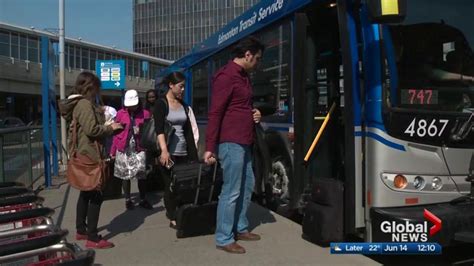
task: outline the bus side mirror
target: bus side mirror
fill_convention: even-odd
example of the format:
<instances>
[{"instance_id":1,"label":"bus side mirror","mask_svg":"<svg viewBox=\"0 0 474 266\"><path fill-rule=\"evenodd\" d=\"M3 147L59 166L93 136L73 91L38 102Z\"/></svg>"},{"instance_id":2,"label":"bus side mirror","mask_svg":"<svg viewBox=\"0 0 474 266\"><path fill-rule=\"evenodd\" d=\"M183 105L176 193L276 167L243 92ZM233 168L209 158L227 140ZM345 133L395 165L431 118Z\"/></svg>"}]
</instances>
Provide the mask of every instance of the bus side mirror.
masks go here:
<instances>
[{"instance_id":1,"label":"bus side mirror","mask_svg":"<svg viewBox=\"0 0 474 266\"><path fill-rule=\"evenodd\" d=\"M406 0L366 0L367 5L369 13L369 20L374 23L382 24L391 23L401 23L404 19L406 15L407 4Z\"/></svg>"}]
</instances>

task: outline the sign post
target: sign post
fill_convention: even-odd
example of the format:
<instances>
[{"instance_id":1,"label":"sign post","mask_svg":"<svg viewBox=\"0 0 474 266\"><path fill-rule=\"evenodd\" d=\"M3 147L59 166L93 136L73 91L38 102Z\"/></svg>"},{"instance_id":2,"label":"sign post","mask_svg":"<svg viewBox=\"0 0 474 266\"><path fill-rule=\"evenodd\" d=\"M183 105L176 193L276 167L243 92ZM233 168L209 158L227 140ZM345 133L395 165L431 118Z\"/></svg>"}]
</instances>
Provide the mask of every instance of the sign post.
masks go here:
<instances>
[{"instance_id":1,"label":"sign post","mask_svg":"<svg viewBox=\"0 0 474 266\"><path fill-rule=\"evenodd\" d=\"M60 96L61 101L66 98L65 87L65 26L65 0L59 0L59 74ZM66 154L67 146L67 129L66 120L62 117L60 122L61 126L61 146L60 150L61 158L63 166L67 166L67 152Z\"/></svg>"}]
</instances>

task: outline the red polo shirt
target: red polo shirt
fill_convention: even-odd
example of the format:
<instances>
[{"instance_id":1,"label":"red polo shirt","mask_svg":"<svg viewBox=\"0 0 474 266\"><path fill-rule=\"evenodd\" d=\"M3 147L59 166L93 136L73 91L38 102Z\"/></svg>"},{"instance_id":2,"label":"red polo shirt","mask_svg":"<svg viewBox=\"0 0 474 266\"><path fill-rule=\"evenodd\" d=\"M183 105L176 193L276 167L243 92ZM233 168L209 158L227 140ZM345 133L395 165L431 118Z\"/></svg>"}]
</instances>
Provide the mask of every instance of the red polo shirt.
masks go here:
<instances>
[{"instance_id":1,"label":"red polo shirt","mask_svg":"<svg viewBox=\"0 0 474 266\"><path fill-rule=\"evenodd\" d=\"M253 94L249 77L246 71L232 60L215 73L212 80L212 88L210 108L208 114L208 124L206 132L206 151L216 152L217 143L230 142L246 145L253 144L254 134L254 125L252 109L253 101L252 102Z\"/></svg>"}]
</instances>

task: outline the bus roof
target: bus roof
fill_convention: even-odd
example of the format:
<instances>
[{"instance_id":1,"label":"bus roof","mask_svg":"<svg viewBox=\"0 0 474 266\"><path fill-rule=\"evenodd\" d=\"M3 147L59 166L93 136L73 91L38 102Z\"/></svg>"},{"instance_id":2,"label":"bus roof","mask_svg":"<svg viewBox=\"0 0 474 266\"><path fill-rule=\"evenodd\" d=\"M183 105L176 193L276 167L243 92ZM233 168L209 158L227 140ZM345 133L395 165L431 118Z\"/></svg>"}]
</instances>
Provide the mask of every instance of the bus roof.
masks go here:
<instances>
[{"instance_id":1,"label":"bus roof","mask_svg":"<svg viewBox=\"0 0 474 266\"><path fill-rule=\"evenodd\" d=\"M246 36L247 36L292 13L296 10L309 4L313 0L263 0L258 3L239 16L215 33L201 43L194 46L189 53L173 63L172 65L162 70L158 77L162 77L171 72L176 71L181 71L190 67L198 63L232 44Z\"/></svg>"}]
</instances>

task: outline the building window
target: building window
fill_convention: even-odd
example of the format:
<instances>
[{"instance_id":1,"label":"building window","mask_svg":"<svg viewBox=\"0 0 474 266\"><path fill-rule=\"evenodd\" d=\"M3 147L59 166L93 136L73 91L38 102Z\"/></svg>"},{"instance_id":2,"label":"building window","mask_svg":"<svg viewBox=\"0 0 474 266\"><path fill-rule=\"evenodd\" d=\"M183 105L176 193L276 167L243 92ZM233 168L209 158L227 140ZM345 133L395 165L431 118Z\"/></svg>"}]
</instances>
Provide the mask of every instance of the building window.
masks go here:
<instances>
[{"instance_id":1,"label":"building window","mask_svg":"<svg viewBox=\"0 0 474 266\"><path fill-rule=\"evenodd\" d=\"M93 66L89 66L89 49L87 48L82 48L82 56L81 54L82 62L82 68L90 70L90 69L94 68Z\"/></svg>"},{"instance_id":2,"label":"building window","mask_svg":"<svg viewBox=\"0 0 474 266\"><path fill-rule=\"evenodd\" d=\"M133 76L133 60L131 58L127 58L126 61L126 65L127 71L126 75L131 76Z\"/></svg>"},{"instance_id":3,"label":"building window","mask_svg":"<svg viewBox=\"0 0 474 266\"><path fill-rule=\"evenodd\" d=\"M18 58L19 58L19 39L17 34L13 33L11 35L11 57Z\"/></svg>"},{"instance_id":4,"label":"building window","mask_svg":"<svg viewBox=\"0 0 474 266\"><path fill-rule=\"evenodd\" d=\"M10 36L9 32L0 31L0 55L3 56L10 56Z\"/></svg>"},{"instance_id":5,"label":"building window","mask_svg":"<svg viewBox=\"0 0 474 266\"><path fill-rule=\"evenodd\" d=\"M144 71L143 66L143 62L145 62L141 60L139 61L140 67L140 75L142 78L146 78L146 79L150 78L148 76L150 70L149 69L150 64L148 62L148 70L146 71Z\"/></svg>"},{"instance_id":6,"label":"building window","mask_svg":"<svg viewBox=\"0 0 474 266\"><path fill-rule=\"evenodd\" d=\"M81 69L81 49L80 47L76 47L75 52L75 68L77 69Z\"/></svg>"},{"instance_id":7,"label":"building window","mask_svg":"<svg viewBox=\"0 0 474 266\"><path fill-rule=\"evenodd\" d=\"M66 44L65 46L64 44L64 66L66 69L69 65L69 49Z\"/></svg>"},{"instance_id":8,"label":"building window","mask_svg":"<svg viewBox=\"0 0 474 266\"><path fill-rule=\"evenodd\" d=\"M69 49L68 45L65 45L64 50L65 64L65 68L68 68L69 66Z\"/></svg>"},{"instance_id":9,"label":"building window","mask_svg":"<svg viewBox=\"0 0 474 266\"><path fill-rule=\"evenodd\" d=\"M22 60L27 60L27 37L25 35L21 35L20 38L20 57L18 57Z\"/></svg>"},{"instance_id":10,"label":"building window","mask_svg":"<svg viewBox=\"0 0 474 266\"><path fill-rule=\"evenodd\" d=\"M133 59L132 58L133 64L133 74L135 75L132 75L137 77L140 76L139 67L139 62L137 60Z\"/></svg>"},{"instance_id":11,"label":"building window","mask_svg":"<svg viewBox=\"0 0 474 266\"><path fill-rule=\"evenodd\" d=\"M157 74L158 66L154 64L151 64L150 62L149 67L150 79L155 79Z\"/></svg>"},{"instance_id":12,"label":"building window","mask_svg":"<svg viewBox=\"0 0 474 266\"><path fill-rule=\"evenodd\" d=\"M93 50L90 50L89 59L90 63L89 63L91 70L95 70L96 68L97 51Z\"/></svg>"},{"instance_id":13,"label":"building window","mask_svg":"<svg viewBox=\"0 0 474 266\"><path fill-rule=\"evenodd\" d=\"M71 68L75 68L75 63L74 65L75 59L74 61L75 57L75 51L74 46L69 46L69 65L67 65Z\"/></svg>"},{"instance_id":14,"label":"building window","mask_svg":"<svg viewBox=\"0 0 474 266\"><path fill-rule=\"evenodd\" d=\"M38 39L35 37L31 37L31 35L28 39L28 60L34 62L39 62L39 54L38 43Z\"/></svg>"}]
</instances>

